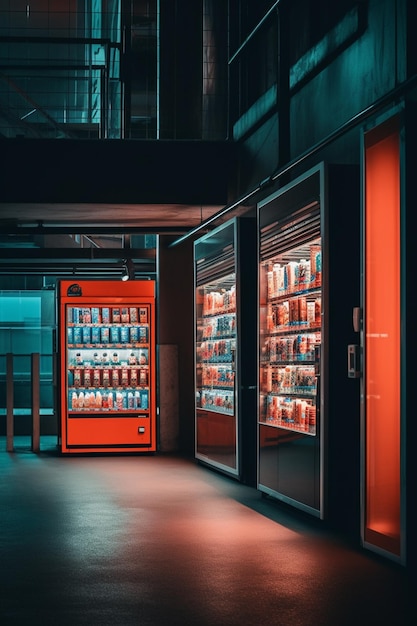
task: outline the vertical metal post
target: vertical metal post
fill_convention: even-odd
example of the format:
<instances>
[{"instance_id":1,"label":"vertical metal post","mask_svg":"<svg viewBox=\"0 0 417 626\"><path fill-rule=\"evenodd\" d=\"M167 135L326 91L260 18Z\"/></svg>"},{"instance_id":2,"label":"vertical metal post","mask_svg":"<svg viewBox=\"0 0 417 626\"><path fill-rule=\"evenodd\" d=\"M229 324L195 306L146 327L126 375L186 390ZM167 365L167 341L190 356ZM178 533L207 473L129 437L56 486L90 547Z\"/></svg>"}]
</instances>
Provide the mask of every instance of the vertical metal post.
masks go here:
<instances>
[{"instance_id":1,"label":"vertical metal post","mask_svg":"<svg viewBox=\"0 0 417 626\"><path fill-rule=\"evenodd\" d=\"M289 162L291 157L290 142L290 74L289 47L289 34L286 22L277 6L278 34L278 78L277 111L279 118L278 149L278 168ZM284 183L288 180L284 175Z\"/></svg>"},{"instance_id":2,"label":"vertical metal post","mask_svg":"<svg viewBox=\"0 0 417 626\"><path fill-rule=\"evenodd\" d=\"M39 452L40 448L40 353L31 353L31 369L32 401L32 452Z\"/></svg>"},{"instance_id":3,"label":"vertical metal post","mask_svg":"<svg viewBox=\"0 0 417 626\"><path fill-rule=\"evenodd\" d=\"M53 410L54 416L56 420L57 426L57 445L60 446L61 444L61 422L59 418L58 405L58 391L57 386L58 376L57 353L53 351L52 358L53 386ZM56 345L55 342L54 340L54 345Z\"/></svg>"},{"instance_id":4,"label":"vertical metal post","mask_svg":"<svg viewBox=\"0 0 417 626\"><path fill-rule=\"evenodd\" d=\"M6 358L6 383L7 405L7 414L6 433L7 431L6 440L6 446L7 452L14 452L14 417L13 413L14 405L14 396L13 373L13 353L7 353Z\"/></svg>"}]
</instances>

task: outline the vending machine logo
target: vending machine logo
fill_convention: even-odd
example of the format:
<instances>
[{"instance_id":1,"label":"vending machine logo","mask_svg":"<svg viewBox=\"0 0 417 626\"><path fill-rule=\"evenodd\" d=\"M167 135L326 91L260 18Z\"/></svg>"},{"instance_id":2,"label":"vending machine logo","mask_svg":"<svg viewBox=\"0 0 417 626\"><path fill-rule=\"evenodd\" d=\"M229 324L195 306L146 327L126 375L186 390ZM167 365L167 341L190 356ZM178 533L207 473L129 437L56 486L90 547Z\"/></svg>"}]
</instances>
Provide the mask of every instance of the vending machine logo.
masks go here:
<instances>
[{"instance_id":1,"label":"vending machine logo","mask_svg":"<svg viewBox=\"0 0 417 626\"><path fill-rule=\"evenodd\" d=\"M73 283L75 284L71 284L67 289L67 296L78 296L76 297L82 296L82 290L80 285Z\"/></svg>"}]
</instances>

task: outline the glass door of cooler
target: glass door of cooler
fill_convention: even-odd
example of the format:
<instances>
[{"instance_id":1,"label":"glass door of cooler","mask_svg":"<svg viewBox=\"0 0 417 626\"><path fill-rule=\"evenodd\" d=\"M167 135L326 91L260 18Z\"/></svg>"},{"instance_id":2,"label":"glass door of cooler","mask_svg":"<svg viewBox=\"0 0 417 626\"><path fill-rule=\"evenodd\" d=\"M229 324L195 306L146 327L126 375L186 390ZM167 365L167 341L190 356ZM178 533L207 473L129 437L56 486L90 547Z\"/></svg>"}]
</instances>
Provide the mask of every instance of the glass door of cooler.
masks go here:
<instances>
[{"instance_id":1,"label":"glass door of cooler","mask_svg":"<svg viewBox=\"0 0 417 626\"><path fill-rule=\"evenodd\" d=\"M195 458L247 484L256 485L256 458L257 350L256 324L257 314L257 268L256 257L257 245L256 220L252 217L232 219L197 240L194 245L195 289Z\"/></svg>"},{"instance_id":2,"label":"glass door of cooler","mask_svg":"<svg viewBox=\"0 0 417 626\"><path fill-rule=\"evenodd\" d=\"M197 286L196 303L196 456L202 460L208 460L233 472L237 472L237 435L235 377L236 339L236 274L231 272L215 280Z\"/></svg>"},{"instance_id":3,"label":"glass door of cooler","mask_svg":"<svg viewBox=\"0 0 417 626\"><path fill-rule=\"evenodd\" d=\"M303 246L280 253L261 263L262 282L266 285L266 304L262 318L261 336L262 340L260 360L261 368L261 383L260 422L284 429L314 436L317 432L317 389L318 381L316 368L321 340L321 242L319 237Z\"/></svg>"},{"instance_id":4,"label":"glass door of cooler","mask_svg":"<svg viewBox=\"0 0 417 626\"><path fill-rule=\"evenodd\" d=\"M300 189L290 187L288 193L281 192L266 200L259 209L260 238L259 245L259 411L258 489L317 516L321 515L320 383L322 332L322 249L320 203L319 194L321 178L317 175L308 180Z\"/></svg>"}]
</instances>

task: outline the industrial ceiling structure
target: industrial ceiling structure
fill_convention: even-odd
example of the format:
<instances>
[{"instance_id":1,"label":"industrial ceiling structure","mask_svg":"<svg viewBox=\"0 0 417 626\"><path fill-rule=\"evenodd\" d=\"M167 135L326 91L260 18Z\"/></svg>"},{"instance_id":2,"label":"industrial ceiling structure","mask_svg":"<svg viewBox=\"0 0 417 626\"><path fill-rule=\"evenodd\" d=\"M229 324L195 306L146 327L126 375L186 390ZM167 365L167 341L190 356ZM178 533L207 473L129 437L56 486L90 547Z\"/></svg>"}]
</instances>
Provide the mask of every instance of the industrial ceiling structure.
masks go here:
<instances>
[{"instance_id":1,"label":"industrial ceiling structure","mask_svg":"<svg viewBox=\"0 0 417 626\"><path fill-rule=\"evenodd\" d=\"M139 273L146 273L150 265L155 266L155 246L148 245L153 235L166 235L173 240L201 227L220 214L213 226L225 219L221 214L227 202L233 147L226 142L162 142L22 140L14 139L0 141L0 149L5 157L0 174L0 274L80 274L108 275L120 269L126 259L132 258Z\"/></svg>"},{"instance_id":2,"label":"industrial ceiling structure","mask_svg":"<svg viewBox=\"0 0 417 626\"><path fill-rule=\"evenodd\" d=\"M220 205L211 206L146 204L142 205L66 203L0 203L0 274L37 274L82 275L108 276L118 272L126 259L133 259L138 274L151 272L155 264L155 249L141 242L151 235L170 235L173 240L198 227L222 209Z\"/></svg>"}]
</instances>

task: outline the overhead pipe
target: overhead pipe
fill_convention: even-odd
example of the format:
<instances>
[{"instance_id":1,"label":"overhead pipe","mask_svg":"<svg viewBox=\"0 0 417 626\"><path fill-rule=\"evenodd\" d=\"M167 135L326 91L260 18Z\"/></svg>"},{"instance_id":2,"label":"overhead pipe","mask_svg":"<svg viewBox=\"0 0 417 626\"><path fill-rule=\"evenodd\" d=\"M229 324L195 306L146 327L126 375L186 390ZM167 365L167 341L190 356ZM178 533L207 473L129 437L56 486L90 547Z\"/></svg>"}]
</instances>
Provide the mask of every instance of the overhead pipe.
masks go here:
<instances>
[{"instance_id":1,"label":"overhead pipe","mask_svg":"<svg viewBox=\"0 0 417 626\"><path fill-rule=\"evenodd\" d=\"M64 234L97 235L110 233L125 235L126 233L133 234L157 234L178 235L187 231L187 225L163 226L139 226L136 224L116 224L109 222L102 221L95 223L91 223L75 222L70 224L67 222L56 222L52 223L44 222L40 223L31 221L26 222L14 220L2 221L2 234L17 235L41 235Z\"/></svg>"}]
</instances>

